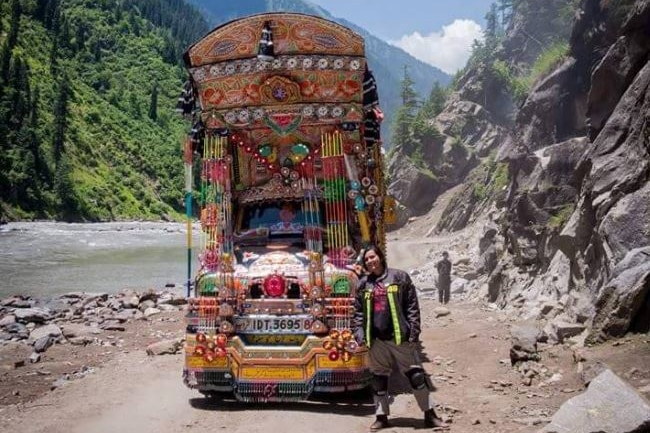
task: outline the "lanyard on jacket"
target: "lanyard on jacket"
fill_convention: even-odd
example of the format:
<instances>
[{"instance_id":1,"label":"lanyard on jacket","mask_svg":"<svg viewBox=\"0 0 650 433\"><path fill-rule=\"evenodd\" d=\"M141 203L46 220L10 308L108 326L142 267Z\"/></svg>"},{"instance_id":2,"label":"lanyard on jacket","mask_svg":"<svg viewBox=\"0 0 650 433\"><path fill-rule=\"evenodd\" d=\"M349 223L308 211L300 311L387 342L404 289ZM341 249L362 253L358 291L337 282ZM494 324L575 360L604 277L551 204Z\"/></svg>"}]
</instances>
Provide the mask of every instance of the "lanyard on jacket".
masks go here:
<instances>
[{"instance_id":1,"label":"lanyard on jacket","mask_svg":"<svg viewBox=\"0 0 650 433\"><path fill-rule=\"evenodd\" d=\"M397 345L401 344L402 336L397 307L397 295L400 287L396 284L390 284L387 289L387 296L391 318L392 319L395 342ZM371 318L372 304L372 298L373 292L367 289L364 293L364 304L366 324L365 325L366 342L369 348L371 345L371 336L372 322Z\"/></svg>"}]
</instances>

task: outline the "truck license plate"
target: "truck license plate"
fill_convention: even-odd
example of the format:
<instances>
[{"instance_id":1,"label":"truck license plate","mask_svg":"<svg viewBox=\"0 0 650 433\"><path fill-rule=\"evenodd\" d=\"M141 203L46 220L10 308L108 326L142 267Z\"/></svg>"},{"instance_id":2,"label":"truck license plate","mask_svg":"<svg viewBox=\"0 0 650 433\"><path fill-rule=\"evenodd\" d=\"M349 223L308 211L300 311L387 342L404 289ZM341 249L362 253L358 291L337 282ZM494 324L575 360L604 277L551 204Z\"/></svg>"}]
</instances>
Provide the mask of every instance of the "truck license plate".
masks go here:
<instances>
[{"instance_id":1,"label":"truck license plate","mask_svg":"<svg viewBox=\"0 0 650 433\"><path fill-rule=\"evenodd\" d=\"M310 333L311 323L311 319L307 316L283 316L261 315L255 315L257 316L238 317L234 319L235 332L245 334L271 333L290 334L305 334Z\"/></svg>"}]
</instances>

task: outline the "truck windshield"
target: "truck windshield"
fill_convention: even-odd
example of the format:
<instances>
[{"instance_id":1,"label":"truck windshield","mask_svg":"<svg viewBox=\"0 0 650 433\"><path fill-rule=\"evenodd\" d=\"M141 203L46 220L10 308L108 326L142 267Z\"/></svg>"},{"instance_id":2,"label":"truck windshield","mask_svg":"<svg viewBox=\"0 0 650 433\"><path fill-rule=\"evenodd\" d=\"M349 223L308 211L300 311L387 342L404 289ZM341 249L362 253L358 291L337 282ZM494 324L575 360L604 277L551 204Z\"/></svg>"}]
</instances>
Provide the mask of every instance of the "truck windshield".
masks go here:
<instances>
[{"instance_id":1,"label":"truck windshield","mask_svg":"<svg viewBox=\"0 0 650 433\"><path fill-rule=\"evenodd\" d=\"M302 234L305 227L309 222L299 203L295 202L276 202L274 203L263 203L246 206L243 211L240 228L241 233L252 229L267 228L270 234Z\"/></svg>"}]
</instances>

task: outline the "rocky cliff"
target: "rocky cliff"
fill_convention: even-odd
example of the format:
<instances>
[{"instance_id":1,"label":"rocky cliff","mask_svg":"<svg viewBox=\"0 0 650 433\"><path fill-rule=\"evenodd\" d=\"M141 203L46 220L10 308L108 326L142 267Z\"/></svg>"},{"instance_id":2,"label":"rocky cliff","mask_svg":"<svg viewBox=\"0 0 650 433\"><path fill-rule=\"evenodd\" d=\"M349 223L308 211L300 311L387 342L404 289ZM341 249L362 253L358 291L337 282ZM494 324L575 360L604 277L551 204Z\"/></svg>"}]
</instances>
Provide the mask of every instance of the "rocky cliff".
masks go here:
<instances>
[{"instance_id":1,"label":"rocky cliff","mask_svg":"<svg viewBox=\"0 0 650 433\"><path fill-rule=\"evenodd\" d=\"M442 113L433 119L448 141L455 130L470 155L455 168L446 185L429 186L431 194L411 190L410 194L418 200L411 213L418 214L451 184L464 182L461 192L451 200L436 228L437 232L458 230L477 221L487 225L477 261L476 293L505 308L510 308L524 316L547 320L546 337L562 341L567 332L595 340L621 335L629 331L648 331L650 322L650 0L620 1L582 0L567 36L568 52L552 69L539 78L519 104L512 88L484 62L467 69ZM552 2L525 2L528 8L516 10L506 36L498 48L498 58L512 70L530 65L561 30L552 26L564 2ZM410 198L394 182L393 191L408 206ZM440 160L444 161L450 149L445 148ZM404 172L408 167L393 163ZM467 170L470 158L474 167ZM413 174L398 172L406 178Z\"/></svg>"}]
</instances>

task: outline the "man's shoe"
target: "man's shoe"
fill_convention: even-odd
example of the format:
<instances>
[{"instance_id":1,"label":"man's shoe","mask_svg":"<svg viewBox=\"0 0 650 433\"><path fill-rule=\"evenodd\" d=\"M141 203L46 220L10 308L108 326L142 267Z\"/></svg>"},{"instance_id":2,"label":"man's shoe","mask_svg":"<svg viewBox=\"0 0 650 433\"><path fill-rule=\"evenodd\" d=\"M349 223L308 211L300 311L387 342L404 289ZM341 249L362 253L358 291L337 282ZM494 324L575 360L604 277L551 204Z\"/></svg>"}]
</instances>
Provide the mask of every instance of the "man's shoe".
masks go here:
<instances>
[{"instance_id":1,"label":"man's shoe","mask_svg":"<svg viewBox=\"0 0 650 433\"><path fill-rule=\"evenodd\" d=\"M374 432L390 427L390 425L388 421L387 415L378 415L375 421L371 425L369 429L370 432Z\"/></svg>"},{"instance_id":2,"label":"man's shoe","mask_svg":"<svg viewBox=\"0 0 650 433\"><path fill-rule=\"evenodd\" d=\"M438 418L434 410L435 409L430 409L424 412L424 424L426 428L443 428L448 426L441 420L443 419Z\"/></svg>"}]
</instances>

